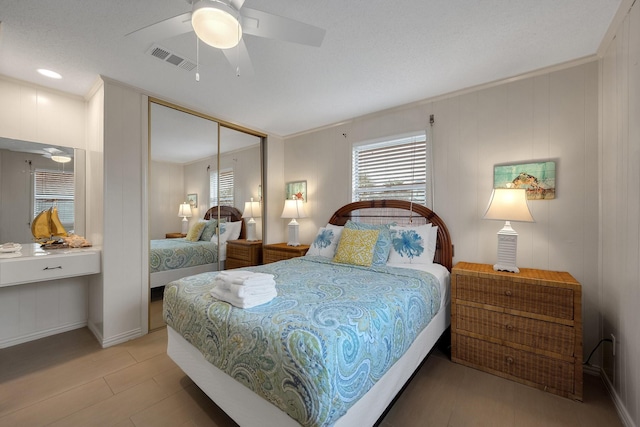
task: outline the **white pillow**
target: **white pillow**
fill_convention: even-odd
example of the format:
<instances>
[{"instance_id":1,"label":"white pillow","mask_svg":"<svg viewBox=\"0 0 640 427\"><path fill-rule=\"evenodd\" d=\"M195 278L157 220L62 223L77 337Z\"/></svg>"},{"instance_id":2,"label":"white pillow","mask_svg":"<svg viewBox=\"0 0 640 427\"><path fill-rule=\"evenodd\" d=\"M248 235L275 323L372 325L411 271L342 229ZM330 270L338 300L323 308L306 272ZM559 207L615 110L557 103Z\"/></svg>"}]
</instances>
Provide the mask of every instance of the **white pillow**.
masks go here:
<instances>
[{"instance_id":1,"label":"white pillow","mask_svg":"<svg viewBox=\"0 0 640 427\"><path fill-rule=\"evenodd\" d=\"M226 222L219 224L220 240L219 239L220 244L227 242L229 240L235 240L239 238L241 231L242 221L238 221L234 222ZM217 236L213 236L212 241L216 241Z\"/></svg>"},{"instance_id":2,"label":"white pillow","mask_svg":"<svg viewBox=\"0 0 640 427\"><path fill-rule=\"evenodd\" d=\"M308 256L320 256L330 258L334 258L336 250L343 228L334 226L335 228L324 227L320 228L314 240L306 254Z\"/></svg>"},{"instance_id":3,"label":"white pillow","mask_svg":"<svg viewBox=\"0 0 640 427\"><path fill-rule=\"evenodd\" d=\"M417 226L391 226L391 232L392 248L390 253L388 262L398 264L432 264L435 253L435 247L437 235L437 227L428 224Z\"/></svg>"}]
</instances>

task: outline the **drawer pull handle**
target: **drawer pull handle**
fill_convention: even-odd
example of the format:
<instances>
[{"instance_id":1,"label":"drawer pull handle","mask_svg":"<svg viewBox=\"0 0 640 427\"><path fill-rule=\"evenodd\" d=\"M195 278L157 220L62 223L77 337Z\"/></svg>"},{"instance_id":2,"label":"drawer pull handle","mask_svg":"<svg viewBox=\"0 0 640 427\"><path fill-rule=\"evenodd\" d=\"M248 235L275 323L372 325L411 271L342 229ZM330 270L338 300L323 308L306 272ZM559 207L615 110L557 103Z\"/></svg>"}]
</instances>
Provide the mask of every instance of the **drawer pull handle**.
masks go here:
<instances>
[{"instance_id":1,"label":"drawer pull handle","mask_svg":"<svg viewBox=\"0 0 640 427\"><path fill-rule=\"evenodd\" d=\"M512 291L510 290L505 290L504 294L507 296L510 296L508 297L512 296Z\"/></svg>"},{"instance_id":2,"label":"drawer pull handle","mask_svg":"<svg viewBox=\"0 0 640 427\"><path fill-rule=\"evenodd\" d=\"M505 360L507 364L511 365L512 364L514 363L514 359L510 356L507 356Z\"/></svg>"},{"instance_id":3,"label":"drawer pull handle","mask_svg":"<svg viewBox=\"0 0 640 427\"><path fill-rule=\"evenodd\" d=\"M49 270L62 269L62 266L59 266L55 267L46 267L42 270Z\"/></svg>"},{"instance_id":4,"label":"drawer pull handle","mask_svg":"<svg viewBox=\"0 0 640 427\"><path fill-rule=\"evenodd\" d=\"M514 330L514 326L510 324L506 324L505 327L505 328L510 331Z\"/></svg>"}]
</instances>

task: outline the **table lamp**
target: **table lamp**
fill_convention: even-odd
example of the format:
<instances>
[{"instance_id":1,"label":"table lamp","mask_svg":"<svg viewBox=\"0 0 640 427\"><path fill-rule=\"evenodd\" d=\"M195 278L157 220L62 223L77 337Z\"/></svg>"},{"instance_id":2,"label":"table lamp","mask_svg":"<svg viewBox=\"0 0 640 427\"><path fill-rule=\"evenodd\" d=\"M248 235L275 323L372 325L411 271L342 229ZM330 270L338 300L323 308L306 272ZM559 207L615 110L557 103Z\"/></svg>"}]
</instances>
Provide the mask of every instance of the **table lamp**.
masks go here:
<instances>
[{"instance_id":1,"label":"table lamp","mask_svg":"<svg viewBox=\"0 0 640 427\"><path fill-rule=\"evenodd\" d=\"M250 218L247 222L247 236L246 241L257 241L256 232L256 223L254 218L262 216L261 215L260 203L255 201L254 202L252 197L249 202L245 202L244 212L243 210L242 218Z\"/></svg>"},{"instance_id":2,"label":"table lamp","mask_svg":"<svg viewBox=\"0 0 640 427\"><path fill-rule=\"evenodd\" d=\"M289 240L287 245L292 246L300 246L299 237L299 225L296 219L301 218L305 218L306 214L304 208L304 201L293 196L292 199L285 200L285 203L281 218L292 218L288 225Z\"/></svg>"},{"instance_id":3,"label":"table lamp","mask_svg":"<svg viewBox=\"0 0 640 427\"><path fill-rule=\"evenodd\" d=\"M186 203L182 203L179 208L178 216L183 218L182 221L182 228L181 233L183 234L187 234L188 230L188 222L187 218L191 217L192 215L190 204Z\"/></svg>"},{"instance_id":4,"label":"table lamp","mask_svg":"<svg viewBox=\"0 0 640 427\"><path fill-rule=\"evenodd\" d=\"M517 233L512 227L510 221L534 222L528 206L526 195L526 190L522 188L498 188L493 190L487 209L483 217L484 219L501 220L505 221L504 227L497 233L498 237L498 256L497 263L492 267L497 271L505 271L519 273L519 269L516 265L517 245Z\"/></svg>"}]
</instances>

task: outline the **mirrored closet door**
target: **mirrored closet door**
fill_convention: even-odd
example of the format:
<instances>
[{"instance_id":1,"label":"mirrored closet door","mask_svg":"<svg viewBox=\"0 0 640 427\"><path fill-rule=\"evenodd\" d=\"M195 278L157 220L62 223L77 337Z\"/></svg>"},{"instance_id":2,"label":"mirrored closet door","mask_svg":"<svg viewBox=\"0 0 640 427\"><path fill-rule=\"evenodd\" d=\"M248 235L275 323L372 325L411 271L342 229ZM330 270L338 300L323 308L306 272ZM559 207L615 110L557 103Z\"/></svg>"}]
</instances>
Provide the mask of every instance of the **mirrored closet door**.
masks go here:
<instances>
[{"instance_id":1,"label":"mirrored closet door","mask_svg":"<svg viewBox=\"0 0 640 427\"><path fill-rule=\"evenodd\" d=\"M149 219L150 255L149 265L150 277L150 330L164 326L161 316L162 293L166 284L179 278L225 268L228 246L238 246L239 240L247 237L247 223L251 221L252 238L259 240L262 236L264 188L262 183L264 135L216 119L157 99L149 98Z\"/></svg>"}]
</instances>

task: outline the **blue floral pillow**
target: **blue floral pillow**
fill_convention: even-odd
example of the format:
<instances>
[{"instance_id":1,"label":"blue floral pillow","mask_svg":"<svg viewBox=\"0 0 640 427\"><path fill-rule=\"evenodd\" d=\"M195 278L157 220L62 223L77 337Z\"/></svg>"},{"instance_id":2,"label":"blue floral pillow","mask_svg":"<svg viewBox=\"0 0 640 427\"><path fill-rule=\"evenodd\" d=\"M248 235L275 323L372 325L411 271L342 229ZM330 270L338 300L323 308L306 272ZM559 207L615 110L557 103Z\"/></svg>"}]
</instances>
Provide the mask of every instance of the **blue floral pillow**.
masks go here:
<instances>
[{"instance_id":1,"label":"blue floral pillow","mask_svg":"<svg viewBox=\"0 0 640 427\"><path fill-rule=\"evenodd\" d=\"M377 266L386 265L391 249L391 234L390 230L391 224L376 225L356 222L350 220L345 224L345 228L360 230L380 230L374 251L372 266Z\"/></svg>"},{"instance_id":2,"label":"blue floral pillow","mask_svg":"<svg viewBox=\"0 0 640 427\"><path fill-rule=\"evenodd\" d=\"M328 258L334 258L336 250L342 232L342 228L329 228L321 227L319 230L315 238L306 254L308 256L320 256Z\"/></svg>"},{"instance_id":3,"label":"blue floral pillow","mask_svg":"<svg viewBox=\"0 0 640 427\"><path fill-rule=\"evenodd\" d=\"M391 232L392 248L389 258L389 263L410 264L431 264L434 258L437 233L437 228L429 224L419 226L407 227L392 226L390 232Z\"/></svg>"}]
</instances>

